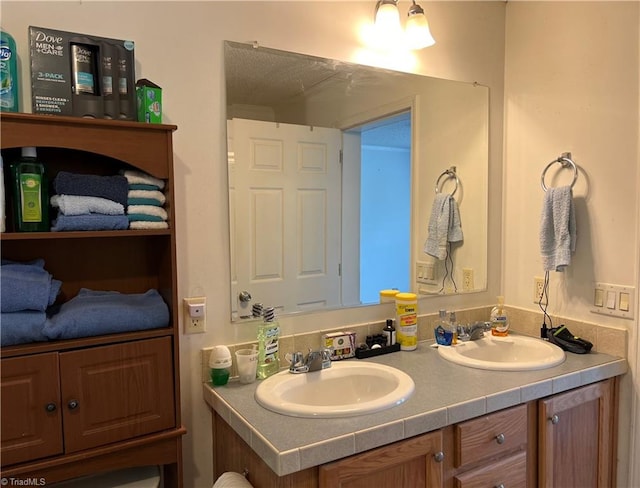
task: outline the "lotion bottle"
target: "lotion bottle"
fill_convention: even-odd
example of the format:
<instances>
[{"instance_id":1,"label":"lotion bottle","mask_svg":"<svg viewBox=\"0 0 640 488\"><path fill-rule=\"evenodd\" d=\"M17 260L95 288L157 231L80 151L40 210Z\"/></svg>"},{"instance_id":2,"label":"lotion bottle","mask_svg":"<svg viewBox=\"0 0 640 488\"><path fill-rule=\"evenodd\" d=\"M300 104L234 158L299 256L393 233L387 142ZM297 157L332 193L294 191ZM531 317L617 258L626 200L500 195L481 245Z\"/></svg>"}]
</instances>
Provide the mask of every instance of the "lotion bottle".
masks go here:
<instances>
[{"instance_id":1,"label":"lotion bottle","mask_svg":"<svg viewBox=\"0 0 640 488\"><path fill-rule=\"evenodd\" d=\"M264 379L278 372L279 370L279 342L280 328L273 307L264 308L263 317L263 321L258 328L258 355L257 378Z\"/></svg>"}]
</instances>

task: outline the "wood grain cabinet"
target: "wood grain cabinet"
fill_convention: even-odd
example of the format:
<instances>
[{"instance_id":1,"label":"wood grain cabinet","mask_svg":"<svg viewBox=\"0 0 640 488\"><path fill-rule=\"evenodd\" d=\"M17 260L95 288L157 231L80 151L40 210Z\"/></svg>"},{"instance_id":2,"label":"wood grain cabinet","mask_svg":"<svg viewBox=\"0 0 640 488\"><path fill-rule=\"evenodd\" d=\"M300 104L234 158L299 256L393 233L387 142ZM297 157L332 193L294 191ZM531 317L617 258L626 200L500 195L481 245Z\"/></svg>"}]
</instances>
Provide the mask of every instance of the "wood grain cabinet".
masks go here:
<instances>
[{"instance_id":1,"label":"wood grain cabinet","mask_svg":"<svg viewBox=\"0 0 640 488\"><path fill-rule=\"evenodd\" d=\"M369 488L378 486L383 487L402 487L423 488L440 487L443 483L443 431L435 431L386 446L378 448L331 463L319 467L319 488Z\"/></svg>"},{"instance_id":2,"label":"wood grain cabinet","mask_svg":"<svg viewBox=\"0 0 640 488\"><path fill-rule=\"evenodd\" d=\"M18 261L44 259L46 270L63 285L57 302L62 303L76 296L81 288L143 294L150 289L157 289L170 310L168 327L71 339L6 346L1 349L1 477L44 478L48 484L66 479L133 466L163 465L164 487L182 486L181 438L185 431L181 424L179 381L179 340L175 237L172 133L176 126L38 115L2 113L0 142L5 170L11 161L19 157L21 147L36 147L38 158L43 163L50 183L60 171L99 175L113 175L124 169L135 169L164 180L168 229L141 230L49 232L15 232L9 204L7 211L7 232L0 234L2 258Z\"/></svg>"},{"instance_id":3,"label":"wood grain cabinet","mask_svg":"<svg viewBox=\"0 0 640 488\"><path fill-rule=\"evenodd\" d=\"M536 401L526 403L446 427L442 429L397 442L326 464L279 477L266 464L217 413L213 411L213 455L214 477L226 471L247 472L249 481L257 488L417 488L509 488L518 487L571 488L608 487L615 486L615 420L617 379L610 379Z\"/></svg>"},{"instance_id":4,"label":"wood grain cabinet","mask_svg":"<svg viewBox=\"0 0 640 488\"><path fill-rule=\"evenodd\" d=\"M615 486L616 436L616 393L617 389L615 379L610 379L550 397L539 402L539 487L560 487L602 488Z\"/></svg>"},{"instance_id":5,"label":"wood grain cabinet","mask_svg":"<svg viewBox=\"0 0 640 488\"><path fill-rule=\"evenodd\" d=\"M451 438L449 450L453 453L453 466L448 477L448 485L457 488L491 488L501 486L517 487L522 488L526 487L529 479L534 479L533 467L529 461L535 457L535 451L528 438L531 434L535 440L535 405L523 404L518 406L493 413L454 425L450 430ZM533 433L529 432L533 426Z\"/></svg>"}]
</instances>

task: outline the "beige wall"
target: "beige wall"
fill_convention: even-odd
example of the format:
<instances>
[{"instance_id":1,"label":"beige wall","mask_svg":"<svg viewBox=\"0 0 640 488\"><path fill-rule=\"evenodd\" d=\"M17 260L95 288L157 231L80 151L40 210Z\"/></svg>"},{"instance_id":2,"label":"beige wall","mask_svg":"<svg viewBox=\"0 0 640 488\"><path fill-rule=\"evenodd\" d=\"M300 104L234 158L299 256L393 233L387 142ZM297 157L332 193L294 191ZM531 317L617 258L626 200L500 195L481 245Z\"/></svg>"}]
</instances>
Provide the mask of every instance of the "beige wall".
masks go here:
<instances>
[{"instance_id":1,"label":"beige wall","mask_svg":"<svg viewBox=\"0 0 640 488\"><path fill-rule=\"evenodd\" d=\"M569 151L581 170L574 190L577 224L577 248L570 267L565 273L551 273L549 313L624 329L628 332L631 374L624 378L621 395L619 456L620 460L618 486L638 486L640 475L636 466L635 478L627 478L627 460L637 458L638 447L629 444L629 432L640 420L637 404L638 338L638 318L630 320L593 314L588 310L593 298L593 281L632 286L639 292L638 258L640 220L639 189L639 48L640 2L535 2L509 2L506 7L504 202L503 207L503 288L508 304L536 311L532 298L533 277L543 275L538 242L539 222L543 193L540 184L540 175L545 166L562 153ZM571 178L563 174L555 184L567 184ZM552 181L551 169L546 180L548 187ZM638 443L637 425L634 437Z\"/></svg>"},{"instance_id":2,"label":"beige wall","mask_svg":"<svg viewBox=\"0 0 640 488\"><path fill-rule=\"evenodd\" d=\"M638 279L638 188L638 150L639 2L434 2L424 3L438 44L417 54L414 72L463 81L475 81L490 87L491 109L489 249L488 292L420 303L428 313L440 308L470 307L490 303L502 290L509 304L535 311L531 298L532 277L541 273L537 235L542 194L539 183L541 169L561 152L570 151L582 169L576 188L578 207L578 250L566 275L553 275L550 312L629 330L631 367L637 371L637 319L633 321L594 316L588 312L592 280L639 286ZM209 413L201 394L199 352L202 347L248 339L254 331L229 323L228 237L222 57L222 40L257 41L266 46L348 61L360 60L357 26L371 18L374 2L92 2L2 2L2 26L16 38L26 86L28 78L27 25L136 40L136 76L152 79L164 87L165 121L180 126L174 138L178 234L179 296L205 295L208 300L207 334L181 338L183 418L188 430L184 450L186 486L205 487L212 485ZM315 315L305 322L304 330L376 319L386 316L386 310L374 310ZM624 404L631 405L632 390L627 383ZM290 332L297 322L288 319L283 326ZM629 426L631 412L626 411L623 425ZM503 180L503 102L505 123ZM619 454L623 461L628 452L625 445Z\"/></svg>"},{"instance_id":3,"label":"beige wall","mask_svg":"<svg viewBox=\"0 0 640 488\"><path fill-rule=\"evenodd\" d=\"M164 120L180 127L174 136L178 245L179 297L206 295L208 301L207 334L181 337L181 363L183 420L189 432L184 441L185 482L188 487L204 488L212 485L210 417L201 392L199 352L203 347L249 339L254 332L251 328L231 324L229 320L229 244L228 237L222 45L222 40L249 41L256 40L266 46L347 61L358 61L362 53L357 28L372 18L375 2L96 2L89 0L69 2L2 1L2 26L16 38L25 88L29 80L27 26L32 25L136 41L136 78L149 78L163 87ZM504 53L504 2L437 2L425 5L438 44L416 54L413 72L462 81L477 81L491 89L491 179L494 185L490 199L490 235L499 235ZM284 322L283 328L305 330L384 318L388 310L375 310L315 315L302 326L291 320ZM501 244L494 239L489 258L489 292L449 299L442 306L459 308L487 303L498 291ZM434 312L440 305L431 300L425 307ZM30 108L29 94L26 88L22 96ZM404 10L409 2L401 2Z\"/></svg>"}]
</instances>

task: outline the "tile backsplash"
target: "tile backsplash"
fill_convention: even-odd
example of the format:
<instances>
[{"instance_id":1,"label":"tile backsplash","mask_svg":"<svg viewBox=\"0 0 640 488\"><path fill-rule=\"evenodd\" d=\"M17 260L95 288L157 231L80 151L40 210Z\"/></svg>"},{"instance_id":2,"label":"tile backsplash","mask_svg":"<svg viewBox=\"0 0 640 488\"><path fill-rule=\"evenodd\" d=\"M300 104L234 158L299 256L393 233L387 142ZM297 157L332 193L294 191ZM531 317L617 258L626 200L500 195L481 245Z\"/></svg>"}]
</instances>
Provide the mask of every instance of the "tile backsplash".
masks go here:
<instances>
[{"instance_id":1,"label":"tile backsplash","mask_svg":"<svg viewBox=\"0 0 640 488\"><path fill-rule=\"evenodd\" d=\"M568 318L552 316L554 325L563 324L567 326L572 333L590 341L594 344L593 350L599 352L621 357L627 357L627 330L609 327L605 327L592 323L574 320ZM286 367L284 356L287 352L304 351L321 347L321 339L323 334L331 332L351 331L356 333L356 344L364 343L367 335L380 334L386 322L383 321L320 330L280 337L280 356L282 369ZM512 331L526 335L538 337L542 320L542 314L538 312L506 306ZM438 313L419 315L418 322L418 338L419 342L434 340L433 330L438 319ZM488 320L492 306L470 309L456 310L457 321L462 324ZM209 372L208 361L212 347L201 349L202 382L209 382ZM232 357L237 349L250 348L257 345L257 341L226 345L231 349ZM234 360L231 373L232 377L237 375L236 365Z\"/></svg>"}]
</instances>

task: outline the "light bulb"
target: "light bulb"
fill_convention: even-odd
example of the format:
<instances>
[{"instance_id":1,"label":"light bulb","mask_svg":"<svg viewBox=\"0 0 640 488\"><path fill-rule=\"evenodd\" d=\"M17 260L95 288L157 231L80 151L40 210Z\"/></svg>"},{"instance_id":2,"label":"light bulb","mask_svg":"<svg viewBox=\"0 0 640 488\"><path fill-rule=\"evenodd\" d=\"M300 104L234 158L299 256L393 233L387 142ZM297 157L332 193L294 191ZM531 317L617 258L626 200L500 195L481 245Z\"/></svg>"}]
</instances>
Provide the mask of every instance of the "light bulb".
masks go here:
<instances>
[{"instance_id":1,"label":"light bulb","mask_svg":"<svg viewBox=\"0 0 640 488\"><path fill-rule=\"evenodd\" d=\"M423 10L420 6L414 3L409 10L405 33L405 35L408 47L412 49L420 49L431 46L435 44L435 40L431 35L428 22Z\"/></svg>"},{"instance_id":2,"label":"light bulb","mask_svg":"<svg viewBox=\"0 0 640 488\"><path fill-rule=\"evenodd\" d=\"M375 17L375 29L380 41L390 47L398 43L403 36L399 12L395 2L391 1L392 2L384 2L380 4Z\"/></svg>"}]
</instances>

